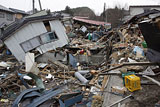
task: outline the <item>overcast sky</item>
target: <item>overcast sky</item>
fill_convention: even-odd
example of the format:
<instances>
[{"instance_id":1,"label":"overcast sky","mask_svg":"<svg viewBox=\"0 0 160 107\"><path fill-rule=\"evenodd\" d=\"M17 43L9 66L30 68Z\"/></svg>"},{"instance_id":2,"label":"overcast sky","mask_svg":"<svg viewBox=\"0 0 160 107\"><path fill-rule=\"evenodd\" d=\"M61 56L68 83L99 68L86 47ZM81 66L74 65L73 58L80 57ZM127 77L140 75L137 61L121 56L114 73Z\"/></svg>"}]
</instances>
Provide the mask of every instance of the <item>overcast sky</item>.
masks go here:
<instances>
[{"instance_id":1,"label":"overcast sky","mask_svg":"<svg viewBox=\"0 0 160 107\"><path fill-rule=\"evenodd\" d=\"M72 8L84 6L87 6L93 10L96 14L100 14L103 10L104 3L106 3L106 7L109 7L107 8L113 7L118 4L119 6L119 3L122 7L126 5L127 3L127 6L132 5L160 5L160 0L41 0L42 4L42 8L45 9L50 9L52 11L57 11L65 9L65 8L67 5ZM32 0L0 0L0 4L8 8L9 8L9 7L23 10L27 11L32 9ZM39 9L38 0L34 0L36 1L35 5L36 5L35 7Z\"/></svg>"}]
</instances>

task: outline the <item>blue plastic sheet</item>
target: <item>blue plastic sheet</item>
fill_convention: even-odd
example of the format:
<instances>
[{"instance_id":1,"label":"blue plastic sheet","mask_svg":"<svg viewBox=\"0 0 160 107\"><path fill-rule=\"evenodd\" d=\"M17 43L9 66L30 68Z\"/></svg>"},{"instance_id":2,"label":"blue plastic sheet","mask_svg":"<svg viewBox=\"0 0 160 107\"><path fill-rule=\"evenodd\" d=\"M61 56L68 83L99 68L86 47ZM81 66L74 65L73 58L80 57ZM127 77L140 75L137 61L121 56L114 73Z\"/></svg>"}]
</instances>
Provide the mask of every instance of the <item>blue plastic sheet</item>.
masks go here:
<instances>
[{"instance_id":1,"label":"blue plastic sheet","mask_svg":"<svg viewBox=\"0 0 160 107\"><path fill-rule=\"evenodd\" d=\"M72 67L76 68L77 66L77 61L74 56L73 57L70 53L69 55L69 62L72 66Z\"/></svg>"},{"instance_id":2,"label":"blue plastic sheet","mask_svg":"<svg viewBox=\"0 0 160 107\"><path fill-rule=\"evenodd\" d=\"M143 49L138 46L135 46L133 50L133 53L136 54L137 52L141 53L142 56L144 56L144 52Z\"/></svg>"}]
</instances>

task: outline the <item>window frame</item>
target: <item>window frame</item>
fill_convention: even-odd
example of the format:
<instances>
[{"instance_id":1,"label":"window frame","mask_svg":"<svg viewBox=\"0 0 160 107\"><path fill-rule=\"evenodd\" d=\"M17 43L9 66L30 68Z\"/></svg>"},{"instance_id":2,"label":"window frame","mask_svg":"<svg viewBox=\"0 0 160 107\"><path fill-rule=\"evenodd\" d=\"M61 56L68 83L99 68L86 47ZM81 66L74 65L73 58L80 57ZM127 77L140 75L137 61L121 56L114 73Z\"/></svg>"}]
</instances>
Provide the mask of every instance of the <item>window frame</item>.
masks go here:
<instances>
[{"instance_id":1,"label":"window frame","mask_svg":"<svg viewBox=\"0 0 160 107\"><path fill-rule=\"evenodd\" d=\"M39 36L35 37L34 37L28 40L21 43L20 44L20 45L24 52L29 52L29 51L34 49L40 46L41 44L42 46L42 44L41 40ZM32 42L31 41L35 39L37 39L39 41L39 45L37 46L33 46ZM31 47L29 50L27 50L25 49L23 44L26 44L24 43L29 43Z\"/></svg>"},{"instance_id":2,"label":"window frame","mask_svg":"<svg viewBox=\"0 0 160 107\"><path fill-rule=\"evenodd\" d=\"M47 32L41 35L40 36L40 37L42 44L46 44L52 42L59 40L59 39L56 32L54 31L50 32ZM49 38L49 35L47 34L51 33L55 34L56 38L55 39L51 39L47 41L43 41L42 38L45 37L47 38L47 35Z\"/></svg>"},{"instance_id":3,"label":"window frame","mask_svg":"<svg viewBox=\"0 0 160 107\"><path fill-rule=\"evenodd\" d=\"M13 14L7 13L6 15L6 19L9 21L13 21L14 17Z\"/></svg>"},{"instance_id":4,"label":"window frame","mask_svg":"<svg viewBox=\"0 0 160 107\"><path fill-rule=\"evenodd\" d=\"M59 39L56 32L54 31L52 32L47 32L40 35L32 38L21 43L20 44L20 45L24 52L28 52L42 45L53 42L59 40ZM46 42L45 43L42 39L42 35L44 37L46 37L46 34L49 38L49 34L48 36L49 33L54 33L57 38L55 39L50 40ZM37 38L40 44L37 46L33 46L31 42L33 39L34 39ZM30 48L31 46L32 48L25 50L27 49L25 49L23 44L25 44L26 43L30 44Z\"/></svg>"},{"instance_id":5,"label":"window frame","mask_svg":"<svg viewBox=\"0 0 160 107\"><path fill-rule=\"evenodd\" d=\"M5 13L1 12L0 11L0 18L5 18ZM4 16L1 17L2 14Z\"/></svg>"}]
</instances>

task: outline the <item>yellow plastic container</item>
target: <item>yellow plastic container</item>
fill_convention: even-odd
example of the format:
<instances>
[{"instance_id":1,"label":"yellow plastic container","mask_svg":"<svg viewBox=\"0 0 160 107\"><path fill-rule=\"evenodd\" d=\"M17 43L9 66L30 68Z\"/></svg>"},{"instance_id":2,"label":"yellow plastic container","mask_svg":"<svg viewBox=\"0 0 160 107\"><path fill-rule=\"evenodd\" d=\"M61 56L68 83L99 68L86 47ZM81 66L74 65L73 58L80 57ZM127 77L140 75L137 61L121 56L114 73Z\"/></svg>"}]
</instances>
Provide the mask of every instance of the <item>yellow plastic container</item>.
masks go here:
<instances>
[{"instance_id":1,"label":"yellow plastic container","mask_svg":"<svg viewBox=\"0 0 160 107\"><path fill-rule=\"evenodd\" d=\"M125 76L125 86L128 90L132 92L137 90L141 89L140 79L141 78L137 76L133 74L134 75L131 75Z\"/></svg>"}]
</instances>

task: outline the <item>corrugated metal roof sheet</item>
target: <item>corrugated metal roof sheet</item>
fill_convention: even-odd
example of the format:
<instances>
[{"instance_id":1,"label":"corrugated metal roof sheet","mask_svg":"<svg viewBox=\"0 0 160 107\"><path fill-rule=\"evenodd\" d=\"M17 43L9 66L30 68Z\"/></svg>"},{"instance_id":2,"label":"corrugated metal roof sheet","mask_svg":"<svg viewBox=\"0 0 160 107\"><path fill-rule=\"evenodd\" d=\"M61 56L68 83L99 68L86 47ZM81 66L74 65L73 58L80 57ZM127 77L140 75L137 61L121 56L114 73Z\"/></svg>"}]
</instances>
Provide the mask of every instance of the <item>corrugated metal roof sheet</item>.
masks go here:
<instances>
[{"instance_id":1,"label":"corrugated metal roof sheet","mask_svg":"<svg viewBox=\"0 0 160 107\"><path fill-rule=\"evenodd\" d=\"M73 17L73 19L79 21L90 24L96 25L100 25L111 24L107 22L98 21L92 20L85 19L87 18L84 19L80 17Z\"/></svg>"}]
</instances>

